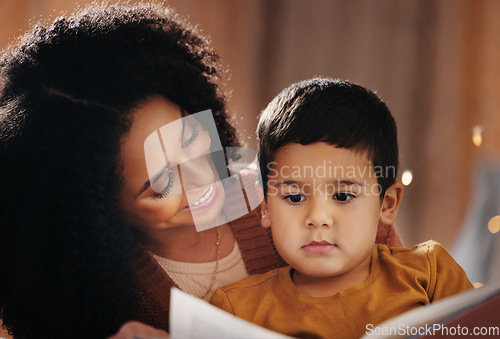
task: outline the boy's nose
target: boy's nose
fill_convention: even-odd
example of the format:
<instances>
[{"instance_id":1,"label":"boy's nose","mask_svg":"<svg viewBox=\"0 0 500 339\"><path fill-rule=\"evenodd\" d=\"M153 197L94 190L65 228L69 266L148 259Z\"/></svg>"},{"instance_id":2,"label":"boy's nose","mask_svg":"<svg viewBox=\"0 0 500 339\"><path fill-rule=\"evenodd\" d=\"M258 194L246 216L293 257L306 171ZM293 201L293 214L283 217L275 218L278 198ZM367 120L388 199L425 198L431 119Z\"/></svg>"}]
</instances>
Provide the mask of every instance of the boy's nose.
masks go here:
<instances>
[{"instance_id":1,"label":"boy's nose","mask_svg":"<svg viewBox=\"0 0 500 339\"><path fill-rule=\"evenodd\" d=\"M317 228L324 227L329 227L333 226L333 214L331 210L331 206L329 206L327 199L314 199L310 204L310 208L307 216L305 221L307 227L313 227Z\"/></svg>"}]
</instances>

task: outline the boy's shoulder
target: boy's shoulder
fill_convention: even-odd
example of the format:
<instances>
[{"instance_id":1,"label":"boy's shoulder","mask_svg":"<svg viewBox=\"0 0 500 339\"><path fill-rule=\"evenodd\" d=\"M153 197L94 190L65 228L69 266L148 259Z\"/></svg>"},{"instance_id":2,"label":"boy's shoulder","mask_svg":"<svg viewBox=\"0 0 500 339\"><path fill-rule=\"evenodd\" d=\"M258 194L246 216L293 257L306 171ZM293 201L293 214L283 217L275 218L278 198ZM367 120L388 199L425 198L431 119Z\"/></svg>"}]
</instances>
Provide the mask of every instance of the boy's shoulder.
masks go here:
<instances>
[{"instance_id":1,"label":"boy's shoulder","mask_svg":"<svg viewBox=\"0 0 500 339\"><path fill-rule=\"evenodd\" d=\"M413 281L418 281L420 285L424 288L429 298L429 302L435 301L469 289L473 287L464 271L442 245L434 241L430 240L409 248L387 248L379 247L380 259L386 271L392 274L390 276L398 276L405 280L405 277L411 276Z\"/></svg>"},{"instance_id":2,"label":"boy's shoulder","mask_svg":"<svg viewBox=\"0 0 500 339\"><path fill-rule=\"evenodd\" d=\"M416 245L410 248L398 247L390 248L384 245L378 245L378 262L382 271L388 279L393 279L393 277L400 277L403 281L408 277L412 277L412 281L418 281L426 291L431 301L465 290L473 286L468 279L466 274L444 247L435 241L430 240Z\"/></svg>"},{"instance_id":3,"label":"boy's shoulder","mask_svg":"<svg viewBox=\"0 0 500 339\"><path fill-rule=\"evenodd\" d=\"M452 257L440 243L430 240L411 247L387 247L386 245L378 244L378 255L381 263L390 266L399 266L414 269L418 271L427 272L437 265L450 262L456 265Z\"/></svg>"},{"instance_id":4,"label":"boy's shoulder","mask_svg":"<svg viewBox=\"0 0 500 339\"><path fill-rule=\"evenodd\" d=\"M411 247L389 247L382 244L378 244L379 253L391 256L398 257L419 257L428 258L431 256L441 255L444 254L449 255L445 248L439 243L433 240L430 240L417 244Z\"/></svg>"},{"instance_id":5,"label":"boy's shoulder","mask_svg":"<svg viewBox=\"0 0 500 339\"><path fill-rule=\"evenodd\" d=\"M266 273L251 275L241 280L234 283L219 287L223 292L227 292L233 290L244 288L245 289L250 288L255 286L259 286L267 284L271 284L279 278L279 272L285 270L290 270L290 267L280 267L282 268L274 269Z\"/></svg>"}]
</instances>

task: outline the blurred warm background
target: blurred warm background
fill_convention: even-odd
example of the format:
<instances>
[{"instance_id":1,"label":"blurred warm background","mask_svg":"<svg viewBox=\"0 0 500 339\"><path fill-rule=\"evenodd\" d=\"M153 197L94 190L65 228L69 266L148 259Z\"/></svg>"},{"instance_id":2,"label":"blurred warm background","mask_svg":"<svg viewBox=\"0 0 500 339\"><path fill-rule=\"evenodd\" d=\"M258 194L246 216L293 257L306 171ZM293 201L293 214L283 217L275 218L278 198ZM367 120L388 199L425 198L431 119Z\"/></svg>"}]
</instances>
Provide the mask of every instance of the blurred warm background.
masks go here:
<instances>
[{"instance_id":1,"label":"blurred warm background","mask_svg":"<svg viewBox=\"0 0 500 339\"><path fill-rule=\"evenodd\" d=\"M348 79L376 91L388 104L399 126L401 169L412 171L413 180L406 190L397 225L406 246L429 239L438 240L462 259L480 253L468 266L491 266L494 258L500 258L500 235L493 233L500 225L487 223L500 211L500 0L314 0L310 1L290 0L172 0L166 2L208 35L230 69L231 76L227 84L231 93L230 106L249 145L255 147L254 132L257 115L279 91L293 82L317 75ZM88 1L58 0L0 0L0 48L6 48L15 38L40 18L54 18L62 11L72 12L76 6L84 6Z\"/></svg>"}]
</instances>

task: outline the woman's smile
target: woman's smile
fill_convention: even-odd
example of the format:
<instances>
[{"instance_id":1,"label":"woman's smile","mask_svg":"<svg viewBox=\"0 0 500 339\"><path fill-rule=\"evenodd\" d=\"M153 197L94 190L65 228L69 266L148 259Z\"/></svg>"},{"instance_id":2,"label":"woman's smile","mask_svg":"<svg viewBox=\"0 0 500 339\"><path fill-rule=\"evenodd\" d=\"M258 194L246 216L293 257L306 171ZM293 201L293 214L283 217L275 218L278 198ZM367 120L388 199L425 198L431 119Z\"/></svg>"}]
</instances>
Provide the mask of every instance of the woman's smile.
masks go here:
<instances>
[{"instance_id":1,"label":"woman's smile","mask_svg":"<svg viewBox=\"0 0 500 339\"><path fill-rule=\"evenodd\" d=\"M212 205L218 193L218 182L211 184L205 194L197 200L189 205L183 209L185 210L198 211L202 209L204 209Z\"/></svg>"}]
</instances>

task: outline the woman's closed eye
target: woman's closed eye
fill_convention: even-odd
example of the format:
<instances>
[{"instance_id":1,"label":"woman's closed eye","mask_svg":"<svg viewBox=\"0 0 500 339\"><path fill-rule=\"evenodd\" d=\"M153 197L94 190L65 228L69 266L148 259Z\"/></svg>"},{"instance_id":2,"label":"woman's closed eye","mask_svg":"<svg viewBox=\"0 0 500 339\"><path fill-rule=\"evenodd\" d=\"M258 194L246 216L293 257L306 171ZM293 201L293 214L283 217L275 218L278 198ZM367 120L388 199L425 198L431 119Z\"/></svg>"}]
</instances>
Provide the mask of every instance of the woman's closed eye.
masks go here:
<instances>
[{"instance_id":1,"label":"woman's closed eye","mask_svg":"<svg viewBox=\"0 0 500 339\"><path fill-rule=\"evenodd\" d=\"M171 192L171 190L173 187L175 183L175 176L176 178L174 171L168 169L159 177L155 183L156 188L157 187L163 187L160 192L157 193L153 195L155 198L159 198L159 199L167 197Z\"/></svg>"}]
</instances>

